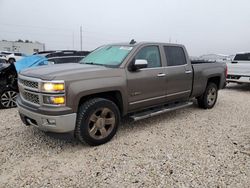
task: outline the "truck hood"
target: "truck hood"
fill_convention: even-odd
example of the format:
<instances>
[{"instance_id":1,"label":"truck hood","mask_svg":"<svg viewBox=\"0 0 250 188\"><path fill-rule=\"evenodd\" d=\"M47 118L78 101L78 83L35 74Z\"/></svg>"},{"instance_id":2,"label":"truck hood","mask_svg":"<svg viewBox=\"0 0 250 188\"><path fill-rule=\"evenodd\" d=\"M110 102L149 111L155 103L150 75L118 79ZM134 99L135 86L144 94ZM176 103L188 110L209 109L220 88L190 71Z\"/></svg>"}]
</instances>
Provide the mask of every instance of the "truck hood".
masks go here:
<instances>
[{"instance_id":1,"label":"truck hood","mask_svg":"<svg viewBox=\"0 0 250 188\"><path fill-rule=\"evenodd\" d=\"M243 63L231 64L231 63L226 65L228 65L228 74L231 75L249 75L250 77L250 63Z\"/></svg>"},{"instance_id":2,"label":"truck hood","mask_svg":"<svg viewBox=\"0 0 250 188\"><path fill-rule=\"evenodd\" d=\"M37 78L44 80L63 80L68 81L81 79L85 79L107 77L112 77L119 76L119 74L115 73L118 71L110 71L115 69L105 67L103 66L92 65L73 63L68 63L66 64L62 64L46 66L42 66L33 68L30 68L25 70L20 73L21 75L30 77Z\"/></svg>"}]
</instances>

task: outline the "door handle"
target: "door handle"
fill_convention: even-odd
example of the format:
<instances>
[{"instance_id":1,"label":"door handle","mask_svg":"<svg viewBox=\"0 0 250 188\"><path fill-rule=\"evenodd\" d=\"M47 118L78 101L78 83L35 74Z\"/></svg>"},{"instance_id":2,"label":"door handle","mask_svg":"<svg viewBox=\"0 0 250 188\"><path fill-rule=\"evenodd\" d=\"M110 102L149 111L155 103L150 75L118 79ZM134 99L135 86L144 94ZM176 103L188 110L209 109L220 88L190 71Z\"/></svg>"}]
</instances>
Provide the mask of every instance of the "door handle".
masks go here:
<instances>
[{"instance_id":1,"label":"door handle","mask_svg":"<svg viewBox=\"0 0 250 188\"><path fill-rule=\"evenodd\" d=\"M163 73L160 73L156 76L159 77L163 77L167 75Z\"/></svg>"},{"instance_id":2,"label":"door handle","mask_svg":"<svg viewBox=\"0 0 250 188\"><path fill-rule=\"evenodd\" d=\"M185 71L186 74L191 74L193 72L190 70Z\"/></svg>"}]
</instances>

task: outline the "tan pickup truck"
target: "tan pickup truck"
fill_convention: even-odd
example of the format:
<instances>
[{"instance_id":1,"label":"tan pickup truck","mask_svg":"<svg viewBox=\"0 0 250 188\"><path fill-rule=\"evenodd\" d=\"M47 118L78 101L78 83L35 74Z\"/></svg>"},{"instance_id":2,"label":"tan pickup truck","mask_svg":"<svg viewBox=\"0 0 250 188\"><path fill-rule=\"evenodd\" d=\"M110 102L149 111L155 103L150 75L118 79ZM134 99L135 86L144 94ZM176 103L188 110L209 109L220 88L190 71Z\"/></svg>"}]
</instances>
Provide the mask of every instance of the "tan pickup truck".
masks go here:
<instances>
[{"instance_id":1,"label":"tan pickup truck","mask_svg":"<svg viewBox=\"0 0 250 188\"><path fill-rule=\"evenodd\" d=\"M164 43L137 43L133 44L125 43L101 46L83 59L80 64L67 64L47 66L27 70L20 73L18 81L20 93L17 102L21 118L25 124L35 126L44 131L57 132L69 132L74 131L76 137L81 141L86 142L91 145L99 145L108 141L115 135L121 118L128 114L135 121L169 111L174 110L192 105L191 99L197 98L199 106L205 109L213 107L216 103L218 91L225 85L226 77L226 65L221 63L201 62L191 62L184 46Z\"/></svg>"}]
</instances>

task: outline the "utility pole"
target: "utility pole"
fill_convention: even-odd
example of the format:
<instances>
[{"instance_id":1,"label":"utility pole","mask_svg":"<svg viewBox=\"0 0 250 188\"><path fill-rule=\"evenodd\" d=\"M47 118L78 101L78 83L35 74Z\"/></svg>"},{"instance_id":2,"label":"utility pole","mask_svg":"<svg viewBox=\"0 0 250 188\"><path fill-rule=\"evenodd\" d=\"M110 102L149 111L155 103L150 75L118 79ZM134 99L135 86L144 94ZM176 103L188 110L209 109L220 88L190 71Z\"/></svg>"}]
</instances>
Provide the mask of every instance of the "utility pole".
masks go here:
<instances>
[{"instance_id":1,"label":"utility pole","mask_svg":"<svg viewBox=\"0 0 250 188\"><path fill-rule=\"evenodd\" d=\"M82 26L80 26L80 48L82 52Z\"/></svg>"},{"instance_id":2,"label":"utility pole","mask_svg":"<svg viewBox=\"0 0 250 188\"><path fill-rule=\"evenodd\" d=\"M74 42L74 31L72 34L72 45L73 49L75 49Z\"/></svg>"}]
</instances>

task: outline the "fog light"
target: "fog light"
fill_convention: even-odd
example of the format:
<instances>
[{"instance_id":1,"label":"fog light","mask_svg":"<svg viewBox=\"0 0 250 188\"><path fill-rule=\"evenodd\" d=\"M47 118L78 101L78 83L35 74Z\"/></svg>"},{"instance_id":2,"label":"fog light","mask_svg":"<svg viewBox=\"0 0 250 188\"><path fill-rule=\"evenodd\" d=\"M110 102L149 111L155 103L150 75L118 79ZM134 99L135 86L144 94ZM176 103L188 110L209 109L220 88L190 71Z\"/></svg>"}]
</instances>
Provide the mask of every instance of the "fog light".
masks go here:
<instances>
[{"instance_id":1,"label":"fog light","mask_svg":"<svg viewBox=\"0 0 250 188\"><path fill-rule=\"evenodd\" d=\"M65 101L64 97L52 97L52 102L55 104L64 104L65 102Z\"/></svg>"},{"instance_id":2,"label":"fog light","mask_svg":"<svg viewBox=\"0 0 250 188\"><path fill-rule=\"evenodd\" d=\"M55 125L56 124L56 120L51 119L47 119L48 124Z\"/></svg>"},{"instance_id":3,"label":"fog light","mask_svg":"<svg viewBox=\"0 0 250 188\"><path fill-rule=\"evenodd\" d=\"M60 105L65 104L65 97L63 96L44 96L43 98L43 102L46 104L53 104L51 105L55 104L56 105Z\"/></svg>"},{"instance_id":4,"label":"fog light","mask_svg":"<svg viewBox=\"0 0 250 188\"><path fill-rule=\"evenodd\" d=\"M52 119L46 119L42 118L42 121L44 126L49 125L56 125L56 120Z\"/></svg>"}]
</instances>

